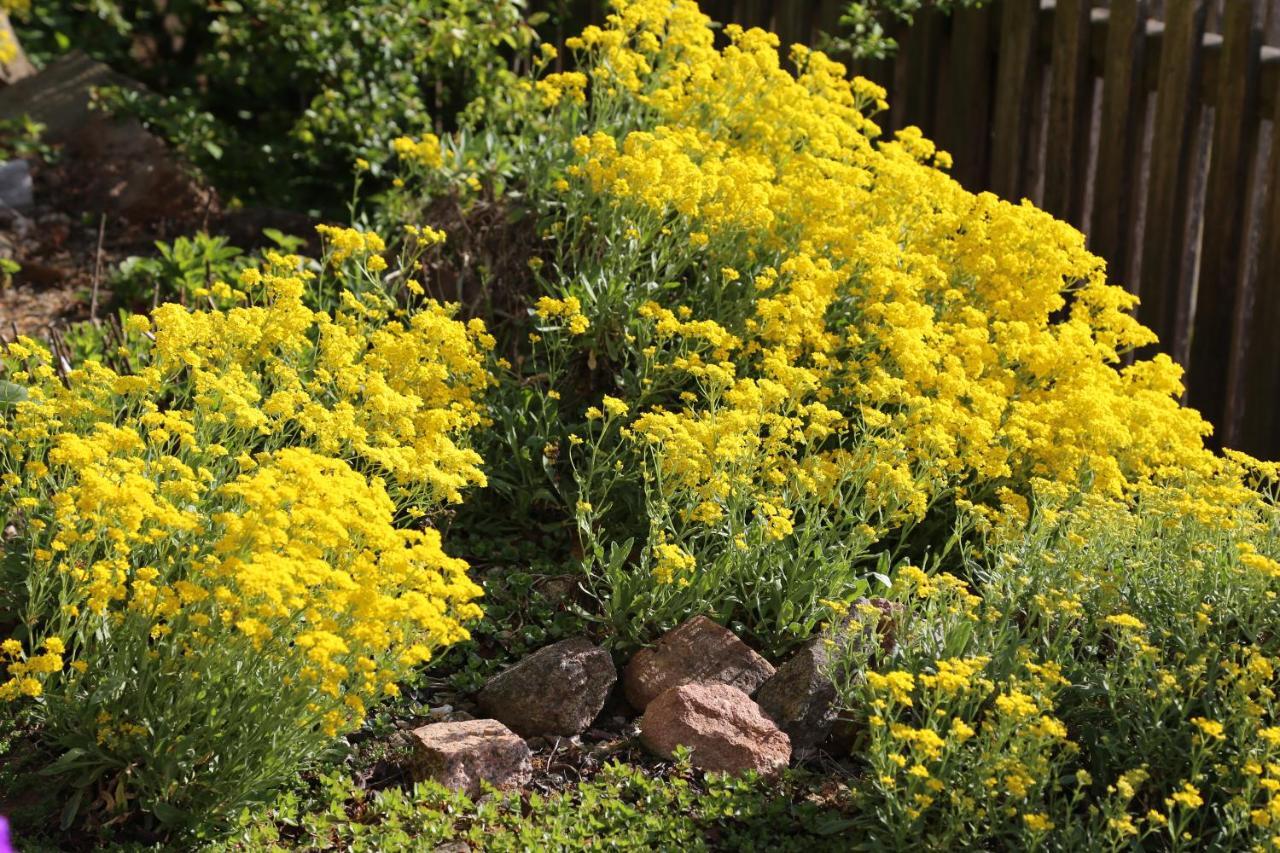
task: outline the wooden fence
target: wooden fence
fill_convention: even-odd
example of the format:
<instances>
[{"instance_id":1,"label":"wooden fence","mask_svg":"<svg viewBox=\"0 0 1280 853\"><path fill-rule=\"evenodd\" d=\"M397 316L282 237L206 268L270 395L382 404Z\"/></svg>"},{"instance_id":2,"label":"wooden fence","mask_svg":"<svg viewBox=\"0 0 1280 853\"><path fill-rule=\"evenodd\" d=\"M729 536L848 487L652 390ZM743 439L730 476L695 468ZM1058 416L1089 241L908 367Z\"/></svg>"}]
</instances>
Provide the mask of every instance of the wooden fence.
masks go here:
<instances>
[{"instance_id":1,"label":"wooden fence","mask_svg":"<svg viewBox=\"0 0 1280 853\"><path fill-rule=\"evenodd\" d=\"M1271 143L1280 103L1280 49L1266 45L1267 34L1280 26L1280 3L1258 0L1109 0L1006 0L947 19L934 14L901 35L902 48L895 62L859 68L891 89L890 128L917 123L955 157L954 176L971 189L990 189L1007 198L1027 198L1085 231L1092 249L1107 260L1111 278L1140 295L1139 319L1159 333L1163 349L1187 368L1187 401L1216 425L1218 442L1269 457L1280 457L1280 146Z\"/></svg>"},{"instance_id":2,"label":"wooden fence","mask_svg":"<svg viewBox=\"0 0 1280 853\"><path fill-rule=\"evenodd\" d=\"M981 9L918 16L914 26L894 34L901 46L893 61L854 63L854 70L887 86L892 110L881 122L889 131L916 124L954 156L953 175L969 188L1032 201L1084 230L1094 251L1107 259L1111 278L1141 296L1140 319L1159 333L1162 347L1187 368L1188 402L1215 424L1217 443L1280 459L1280 145L1272 145L1272 129L1280 113L1280 46L1280 0L993 0ZM717 21L770 28L786 45L836 31L843 0L703 0L702 8ZM602 4L586 2L582 17L599 19Z\"/></svg>"}]
</instances>

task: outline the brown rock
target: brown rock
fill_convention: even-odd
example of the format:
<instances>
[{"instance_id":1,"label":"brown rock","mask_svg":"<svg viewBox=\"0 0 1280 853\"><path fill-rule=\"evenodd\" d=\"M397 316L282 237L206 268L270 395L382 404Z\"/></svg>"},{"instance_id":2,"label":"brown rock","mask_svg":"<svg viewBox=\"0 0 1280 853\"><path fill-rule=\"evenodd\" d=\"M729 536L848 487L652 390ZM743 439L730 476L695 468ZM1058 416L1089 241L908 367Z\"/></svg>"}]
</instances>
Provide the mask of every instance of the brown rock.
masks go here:
<instances>
[{"instance_id":1,"label":"brown rock","mask_svg":"<svg viewBox=\"0 0 1280 853\"><path fill-rule=\"evenodd\" d=\"M649 703L640 722L640 739L646 748L663 757L671 758L679 745L691 748L693 765L708 771L736 774L751 770L770 776L785 768L791 757L790 739L771 722L744 691L727 684L682 684L670 689Z\"/></svg>"},{"instance_id":2,"label":"brown rock","mask_svg":"<svg viewBox=\"0 0 1280 853\"><path fill-rule=\"evenodd\" d=\"M134 118L112 117L91 108L94 88L113 86L140 90L139 84L78 52L72 52L55 60L39 72L0 90L0 120L28 115L45 126L44 140L63 144L67 160L78 162L84 174L68 201L85 210L107 212L141 224L167 218L195 224L220 207L215 192L201 182L181 156Z\"/></svg>"},{"instance_id":3,"label":"brown rock","mask_svg":"<svg viewBox=\"0 0 1280 853\"><path fill-rule=\"evenodd\" d=\"M627 665L624 675L624 690L630 705L643 712L657 696L674 687L693 682L726 684L737 688L749 695L774 674L774 668L730 631L701 614L688 620L659 639L653 648L639 650Z\"/></svg>"},{"instance_id":4,"label":"brown rock","mask_svg":"<svg viewBox=\"0 0 1280 853\"><path fill-rule=\"evenodd\" d=\"M583 732L599 713L617 678L616 670L608 652L580 637L565 640L543 648L490 679L478 697L481 710L525 737L548 735L570 736Z\"/></svg>"},{"instance_id":5,"label":"brown rock","mask_svg":"<svg viewBox=\"0 0 1280 853\"><path fill-rule=\"evenodd\" d=\"M484 781L500 789L517 788L528 783L532 776L531 754L524 741L496 720L471 720L460 722L434 723L412 731L414 754L411 771L416 781L433 780L447 787L460 790L472 797L480 793Z\"/></svg>"},{"instance_id":6,"label":"brown rock","mask_svg":"<svg viewBox=\"0 0 1280 853\"><path fill-rule=\"evenodd\" d=\"M800 648L757 692L756 699L762 711L776 723L789 737L793 748L798 749L815 747L826 740L836 719L836 688L828 675L829 653L826 637L816 637Z\"/></svg>"}]
</instances>

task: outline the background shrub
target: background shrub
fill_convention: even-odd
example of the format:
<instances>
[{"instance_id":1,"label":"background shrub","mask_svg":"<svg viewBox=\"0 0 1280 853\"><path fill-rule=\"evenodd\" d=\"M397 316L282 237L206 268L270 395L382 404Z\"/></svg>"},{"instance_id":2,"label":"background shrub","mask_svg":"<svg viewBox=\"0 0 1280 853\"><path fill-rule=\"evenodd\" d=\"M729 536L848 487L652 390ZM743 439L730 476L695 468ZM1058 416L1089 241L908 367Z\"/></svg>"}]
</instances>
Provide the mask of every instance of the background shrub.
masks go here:
<instances>
[{"instance_id":1,"label":"background shrub","mask_svg":"<svg viewBox=\"0 0 1280 853\"><path fill-rule=\"evenodd\" d=\"M508 65L533 43L535 32L523 18L524 0L417 0L413 2L340 2L321 0L283 3L260 0L117 3L113 0L36 0L19 19L19 33L31 55L44 60L70 48L83 50L145 84L150 92L113 91L104 94L107 107L136 112L176 145L227 194L279 207L313 208L328 213L342 211L350 198L352 165L357 158L379 158L396 136L453 123L453 117L474 100L498 91L511 79Z\"/></svg>"}]
</instances>

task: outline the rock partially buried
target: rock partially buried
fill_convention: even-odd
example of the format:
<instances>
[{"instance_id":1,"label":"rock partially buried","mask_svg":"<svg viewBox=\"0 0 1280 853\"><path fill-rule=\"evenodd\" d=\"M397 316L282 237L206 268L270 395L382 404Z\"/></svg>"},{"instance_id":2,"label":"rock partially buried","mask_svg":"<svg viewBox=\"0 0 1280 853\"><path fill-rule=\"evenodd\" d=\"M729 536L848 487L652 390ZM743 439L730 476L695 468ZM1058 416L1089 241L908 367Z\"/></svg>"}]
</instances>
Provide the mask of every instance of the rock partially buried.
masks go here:
<instances>
[{"instance_id":1,"label":"rock partially buried","mask_svg":"<svg viewBox=\"0 0 1280 853\"><path fill-rule=\"evenodd\" d=\"M704 616L696 616L666 634L652 647L637 652L628 664L624 674L624 690L628 701L636 710L644 711L650 702L669 689L688 683L716 683L730 685L750 695L774 674L774 668L730 631Z\"/></svg>"},{"instance_id":2,"label":"rock partially buried","mask_svg":"<svg viewBox=\"0 0 1280 853\"><path fill-rule=\"evenodd\" d=\"M807 641L758 691L755 697L763 712L790 736L793 748L797 750L813 748L832 738L838 750L848 752L850 727L838 725L839 712L836 706L836 688L829 675L834 656L851 644L861 644L877 653L892 653L896 640L896 633L903 611L902 605L882 598L858 598L837 629Z\"/></svg>"},{"instance_id":3,"label":"rock partially buried","mask_svg":"<svg viewBox=\"0 0 1280 853\"><path fill-rule=\"evenodd\" d=\"M147 130L137 118L110 115L94 108L94 89L111 86L139 92L142 86L75 50L58 58L36 73L0 90L0 120L27 116L45 126L41 140L62 145L67 160L78 163L81 179L64 185L75 197L62 200L83 210L102 211L140 224L168 219L189 222L203 221L206 214L215 213L221 207L213 188L203 183L178 152Z\"/></svg>"},{"instance_id":4,"label":"rock partially buried","mask_svg":"<svg viewBox=\"0 0 1280 853\"><path fill-rule=\"evenodd\" d=\"M524 740L496 720L471 720L459 722L434 723L412 731L414 757L411 772L416 781L432 780L473 797L480 793L484 781L500 789L518 788L528 783L532 775L531 754Z\"/></svg>"},{"instance_id":5,"label":"rock partially buried","mask_svg":"<svg viewBox=\"0 0 1280 853\"><path fill-rule=\"evenodd\" d=\"M723 684L686 684L669 689L649 704L640 722L640 739L646 748L662 757L671 758L679 745L691 748L693 765L707 771L735 774L752 771L771 776L786 767L791 757L790 740L741 689Z\"/></svg>"},{"instance_id":6,"label":"rock partially buried","mask_svg":"<svg viewBox=\"0 0 1280 853\"><path fill-rule=\"evenodd\" d=\"M794 749L814 748L828 738L837 715L835 705L836 689L828 675L829 655L826 637L816 637L803 646L757 691L756 700L761 710L787 734Z\"/></svg>"},{"instance_id":7,"label":"rock partially buried","mask_svg":"<svg viewBox=\"0 0 1280 853\"><path fill-rule=\"evenodd\" d=\"M609 653L584 638L571 638L543 648L490 679L479 695L479 703L483 711L525 737L552 735L570 736L584 732L600 712L618 676Z\"/></svg>"},{"instance_id":8,"label":"rock partially buried","mask_svg":"<svg viewBox=\"0 0 1280 853\"><path fill-rule=\"evenodd\" d=\"M0 207L7 208L24 213L29 212L34 203L33 186L29 163L23 159L15 159L0 163Z\"/></svg>"}]
</instances>

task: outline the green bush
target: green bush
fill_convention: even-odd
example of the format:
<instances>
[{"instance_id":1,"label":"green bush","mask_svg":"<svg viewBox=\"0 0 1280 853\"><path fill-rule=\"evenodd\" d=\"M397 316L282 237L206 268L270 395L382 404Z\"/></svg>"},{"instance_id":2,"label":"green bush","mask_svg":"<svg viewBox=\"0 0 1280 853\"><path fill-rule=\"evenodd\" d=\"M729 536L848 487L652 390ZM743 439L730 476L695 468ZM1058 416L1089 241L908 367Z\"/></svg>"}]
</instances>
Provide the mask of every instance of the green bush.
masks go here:
<instances>
[{"instance_id":1,"label":"green bush","mask_svg":"<svg viewBox=\"0 0 1280 853\"><path fill-rule=\"evenodd\" d=\"M893 55L898 47L897 42L886 31L886 26L894 23L910 25L917 14L928 9L936 9L947 14L958 8L982 7L988 0L852 0L845 5L839 20L842 29L836 34L826 34L824 49L840 54L846 54L856 59L883 59Z\"/></svg>"},{"instance_id":2,"label":"green bush","mask_svg":"<svg viewBox=\"0 0 1280 853\"><path fill-rule=\"evenodd\" d=\"M536 35L523 18L524 0L415 0L411 2L312 0L283 3L270 0L183 0L166 4L116 2L112 0L37 0L19 22L19 35L35 57L46 60L68 48L80 48L149 86L151 92L106 92L106 106L136 112L174 142L223 189L244 199L332 212L342 210L350 196L352 163L358 158L380 158L395 137L454 122L454 116L475 100L504 87L510 63L526 52Z\"/></svg>"}]
</instances>

